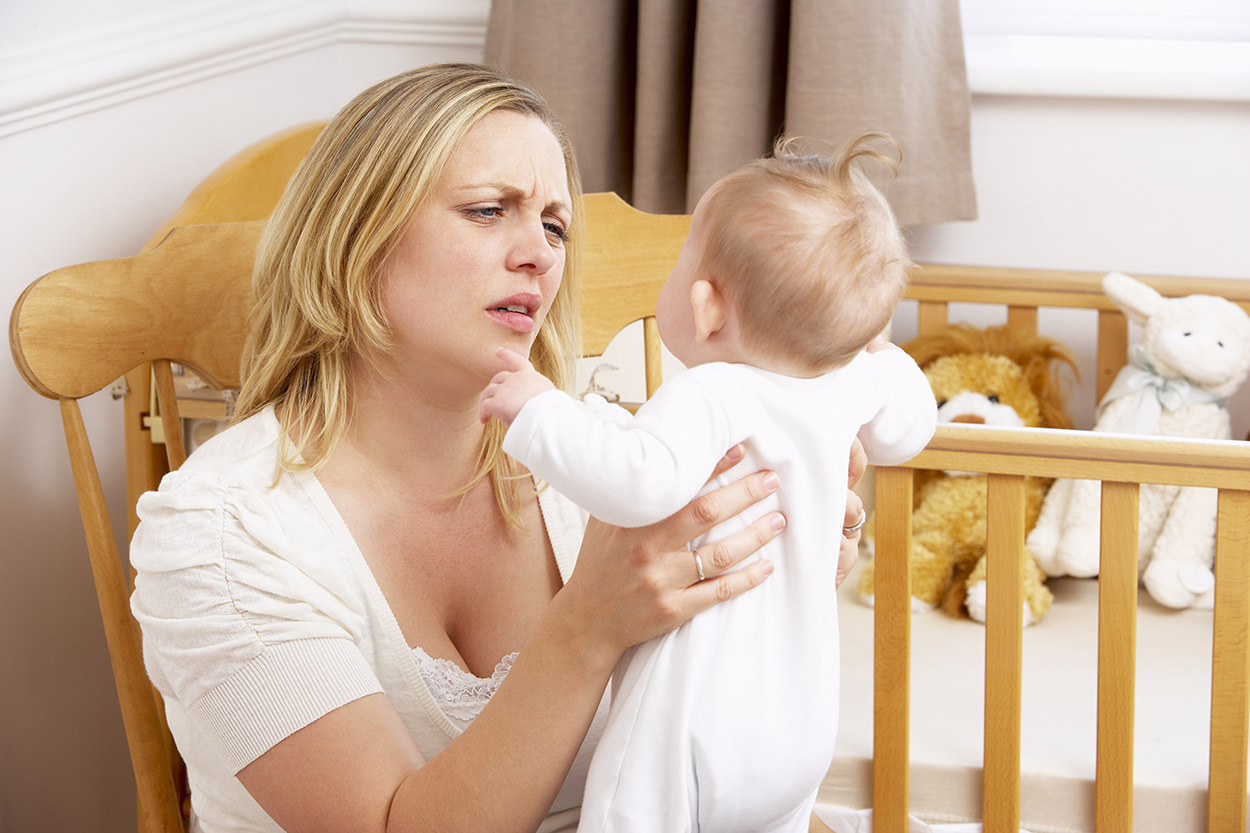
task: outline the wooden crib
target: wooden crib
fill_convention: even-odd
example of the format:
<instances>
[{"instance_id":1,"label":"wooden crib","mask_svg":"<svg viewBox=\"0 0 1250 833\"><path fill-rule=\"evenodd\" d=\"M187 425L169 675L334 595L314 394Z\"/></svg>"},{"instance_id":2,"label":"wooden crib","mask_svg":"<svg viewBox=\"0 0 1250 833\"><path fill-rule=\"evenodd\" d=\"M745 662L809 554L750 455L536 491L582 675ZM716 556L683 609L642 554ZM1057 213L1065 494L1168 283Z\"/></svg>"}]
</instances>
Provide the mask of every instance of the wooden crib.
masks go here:
<instances>
[{"instance_id":1,"label":"wooden crib","mask_svg":"<svg viewBox=\"0 0 1250 833\"><path fill-rule=\"evenodd\" d=\"M875 498L878 517L892 519L877 526L872 662L873 696L870 786L875 832L907 831L910 780L909 721L913 709L911 635L925 618L911 614L908 562L910 518L913 472L920 468L987 473L988 612L984 635L983 765L981 775L981 816L987 833L1004 833L1037 823L1021 816L1022 589L1018 557L1024 542L1025 476L1102 479L1101 574L1096 581L1097 669L1096 701L1097 731L1092 826L1053 828L1127 832L1144 828L1134 820L1135 641L1138 622L1137 503L1139 484L1150 483L1219 488L1215 611L1183 611L1186 617L1213 617L1213 641L1197 648L1212 652L1209 777L1205 829L1242 833L1247 822L1247 744L1250 665L1247 642L1250 601L1250 443L1131 438L1086 432L942 425L925 451L903 466L876 470ZM919 332L944 326L952 301L1006 306L1010 325L1036 331L1039 307L1097 309L1097 396L1103 394L1127 357L1128 323L1101 291L1101 274L927 265L916 273L910 295L916 302ZM1226 296L1250 310L1250 281L1138 277L1166 295L1211 294ZM847 624L851 600L843 593L843 642L855 639ZM1190 827L1172 829L1203 829L1200 818ZM1048 619L1029 631L1047 628Z\"/></svg>"}]
</instances>

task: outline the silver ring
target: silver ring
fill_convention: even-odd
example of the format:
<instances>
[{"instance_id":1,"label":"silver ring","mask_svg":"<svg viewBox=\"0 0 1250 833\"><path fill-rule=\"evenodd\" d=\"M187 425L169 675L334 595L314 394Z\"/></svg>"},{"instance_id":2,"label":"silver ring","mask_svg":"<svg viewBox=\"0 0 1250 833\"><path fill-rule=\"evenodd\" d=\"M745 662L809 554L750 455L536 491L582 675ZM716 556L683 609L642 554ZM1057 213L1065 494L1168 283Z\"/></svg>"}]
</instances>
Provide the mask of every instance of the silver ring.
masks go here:
<instances>
[{"instance_id":1,"label":"silver ring","mask_svg":"<svg viewBox=\"0 0 1250 833\"><path fill-rule=\"evenodd\" d=\"M698 574L699 581L705 580L705 575L703 566L700 555L696 552L693 555Z\"/></svg>"},{"instance_id":2,"label":"silver ring","mask_svg":"<svg viewBox=\"0 0 1250 833\"><path fill-rule=\"evenodd\" d=\"M845 533L849 534L859 531L865 524L867 519L865 510L861 508L859 519L853 526L843 528Z\"/></svg>"}]
</instances>

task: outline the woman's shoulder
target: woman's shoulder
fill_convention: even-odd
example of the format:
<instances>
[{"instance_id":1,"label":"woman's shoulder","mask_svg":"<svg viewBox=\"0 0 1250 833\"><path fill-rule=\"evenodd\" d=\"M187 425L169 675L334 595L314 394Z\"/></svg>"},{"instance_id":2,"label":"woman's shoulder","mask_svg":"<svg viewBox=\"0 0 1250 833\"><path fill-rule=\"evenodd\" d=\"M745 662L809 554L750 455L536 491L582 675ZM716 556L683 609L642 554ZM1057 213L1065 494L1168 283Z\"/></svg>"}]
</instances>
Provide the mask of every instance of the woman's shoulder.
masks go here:
<instances>
[{"instance_id":1,"label":"woman's shoulder","mask_svg":"<svg viewBox=\"0 0 1250 833\"><path fill-rule=\"evenodd\" d=\"M280 428L272 407L267 407L261 411L220 430L192 452L180 468L162 478L159 490L165 491L192 483L204 483L213 481L245 483L257 479L274 480L278 458Z\"/></svg>"},{"instance_id":2,"label":"woman's shoulder","mask_svg":"<svg viewBox=\"0 0 1250 833\"><path fill-rule=\"evenodd\" d=\"M289 473L277 479L280 429L272 408L268 408L222 430L194 450L179 469L164 475L157 490L147 492L140 497L136 509L140 521L150 524L172 514L183 524L191 520L190 512L204 509L211 515L219 514L230 503L277 500L292 487L294 478Z\"/></svg>"}]
</instances>

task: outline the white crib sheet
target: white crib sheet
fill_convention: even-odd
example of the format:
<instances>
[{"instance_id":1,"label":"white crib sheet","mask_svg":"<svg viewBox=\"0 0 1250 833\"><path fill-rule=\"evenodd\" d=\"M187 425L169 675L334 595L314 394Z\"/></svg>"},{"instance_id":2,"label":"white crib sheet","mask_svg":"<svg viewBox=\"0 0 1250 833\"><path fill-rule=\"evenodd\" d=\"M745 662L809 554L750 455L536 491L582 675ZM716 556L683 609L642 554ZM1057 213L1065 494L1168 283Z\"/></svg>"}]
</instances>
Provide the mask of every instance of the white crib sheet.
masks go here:
<instances>
[{"instance_id":1,"label":"white crib sheet","mask_svg":"<svg viewBox=\"0 0 1250 833\"><path fill-rule=\"evenodd\" d=\"M1023 662L1021 826L1035 833L1071 833L1093 831L1096 734L1097 636L1097 580L1064 578L1049 580L1056 599L1044 621L1025 630ZM1140 591L1138 612L1134 763L1134 830L1144 833L1205 829L1211 683L1212 612L1163 608ZM912 637L910 813L930 823L979 821L981 817L981 769L983 757L984 627L977 623L932 613L913 615ZM856 569L839 594L843 673L838 752L818 800L856 809L871 807L873 611L855 598Z\"/></svg>"}]
</instances>

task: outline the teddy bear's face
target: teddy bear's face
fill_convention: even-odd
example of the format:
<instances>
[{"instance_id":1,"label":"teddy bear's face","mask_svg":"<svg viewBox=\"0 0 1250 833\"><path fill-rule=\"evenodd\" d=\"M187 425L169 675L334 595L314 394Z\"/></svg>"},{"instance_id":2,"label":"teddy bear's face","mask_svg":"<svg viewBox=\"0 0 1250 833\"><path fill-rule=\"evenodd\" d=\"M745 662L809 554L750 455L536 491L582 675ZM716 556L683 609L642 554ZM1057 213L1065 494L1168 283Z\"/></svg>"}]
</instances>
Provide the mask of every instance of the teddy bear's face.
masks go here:
<instances>
[{"instance_id":1,"label":"teddy bear's face","mask_svg":"<svg viewBox=\"0 0 1250 833\"><path fill-rule=\"evenodd\" d=\"M983 354L957 354L936 359L924 368L938 404L938 422L980 424L1007 427L1039 427L1042 422L1039 404L1021 368L1006 356Z\"/></svg>"}]
</instances>

